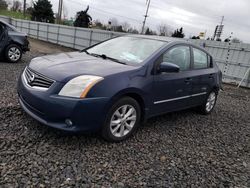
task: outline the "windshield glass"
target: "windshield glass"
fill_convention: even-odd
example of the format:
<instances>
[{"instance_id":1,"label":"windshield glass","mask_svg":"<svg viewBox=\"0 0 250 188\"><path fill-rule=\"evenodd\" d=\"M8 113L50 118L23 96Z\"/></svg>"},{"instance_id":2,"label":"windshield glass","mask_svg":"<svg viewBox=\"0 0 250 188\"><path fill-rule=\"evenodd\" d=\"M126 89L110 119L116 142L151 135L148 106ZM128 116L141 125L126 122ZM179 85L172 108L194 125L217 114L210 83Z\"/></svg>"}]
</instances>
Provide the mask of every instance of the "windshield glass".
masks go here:
<instances>
[{"instance_id":1,"label":"windshield glass","mask_svg":"<svg viewBox=\"0 0 250 188\"><path fill-rule=\"evenodd\" d=\"M128 37L119 37L107 41L97 45L87 50L88 53L91 54L106 55L104 56L109 57L125 63L132 64L140 64L157 50L165 44L167 42L157 40L145 39L146 38Z\"/></svg>"}]
</instances>

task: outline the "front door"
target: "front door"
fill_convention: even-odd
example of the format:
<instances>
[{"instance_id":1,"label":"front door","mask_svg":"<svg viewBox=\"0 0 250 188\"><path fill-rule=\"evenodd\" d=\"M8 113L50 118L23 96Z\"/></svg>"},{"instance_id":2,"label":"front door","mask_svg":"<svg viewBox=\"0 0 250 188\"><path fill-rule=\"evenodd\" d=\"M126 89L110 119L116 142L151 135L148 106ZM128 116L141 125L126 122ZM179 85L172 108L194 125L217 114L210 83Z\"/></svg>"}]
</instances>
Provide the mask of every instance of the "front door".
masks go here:
<instances>
[{"instance_id":1,"label":"front door","mask_svg":"<svg viewBox=\"0 0 250 188\"><path fill-rule=\"evenodd\" d=\"M192 90L192 77L190 67L191 69L191 53L190 46L186 45L179 45L171 48L164 53L162 55L161 59L156 67L162 62L174 63L180 67L180 72L174 73L155 73L154 79L153 92L153 113L158 114L181 109L188 107L190 104L191 97L190 97Z\"/></svg>"}]
</instances>

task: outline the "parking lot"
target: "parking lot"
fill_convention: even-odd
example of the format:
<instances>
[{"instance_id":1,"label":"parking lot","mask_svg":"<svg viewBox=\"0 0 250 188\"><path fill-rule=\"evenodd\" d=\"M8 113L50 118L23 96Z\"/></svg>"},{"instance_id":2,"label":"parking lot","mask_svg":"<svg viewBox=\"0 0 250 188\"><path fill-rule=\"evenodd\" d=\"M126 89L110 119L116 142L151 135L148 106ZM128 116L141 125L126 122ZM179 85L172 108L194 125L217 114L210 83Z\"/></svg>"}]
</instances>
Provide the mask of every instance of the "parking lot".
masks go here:
<instances>
[{"instance_id":1,"label":"parking lot","mask_svg":"<svg viewBox=\"0 0 250 188\"><path fill-rule=\"evenodd\" d=\"M70 51L69 49L31 39L32 50L23 56L23 60L17 64L0 62L0 173L0 187L102 187L204 187L250 187L250 89L238 89L234 86L225 85L224 90L220 93L215 111L210 115L206 116L198 114L195 110L189 110L167 114L152 119L140 127L136 135L127 141L116 144L107 143L96 134L90 135L68 135L48 128L38 123L23 112L17 101L16 84L19 75L28 62L34 57L47 54Z\"/></svg>"}]
</instances>

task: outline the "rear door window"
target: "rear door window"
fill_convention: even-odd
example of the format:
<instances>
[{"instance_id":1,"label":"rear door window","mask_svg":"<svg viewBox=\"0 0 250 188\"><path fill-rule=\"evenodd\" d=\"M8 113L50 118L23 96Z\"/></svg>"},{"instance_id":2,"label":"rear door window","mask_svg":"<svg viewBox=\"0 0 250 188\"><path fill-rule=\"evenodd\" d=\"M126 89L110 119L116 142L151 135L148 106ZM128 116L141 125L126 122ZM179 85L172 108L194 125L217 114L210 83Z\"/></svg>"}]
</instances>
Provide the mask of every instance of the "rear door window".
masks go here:
<instances>
[{"instance_id":1,"label":"rear door window","mask_svg":"<svg viewBox=\"0 0 250 188\"><path fill-rule=\"evenodd\" d=\"M194 67L192 68L197 69L209 68L207 67L209 66L208 59L208 55L204 52L196 48L193 48L194 62Z\"/></svg>"}]
</instances>

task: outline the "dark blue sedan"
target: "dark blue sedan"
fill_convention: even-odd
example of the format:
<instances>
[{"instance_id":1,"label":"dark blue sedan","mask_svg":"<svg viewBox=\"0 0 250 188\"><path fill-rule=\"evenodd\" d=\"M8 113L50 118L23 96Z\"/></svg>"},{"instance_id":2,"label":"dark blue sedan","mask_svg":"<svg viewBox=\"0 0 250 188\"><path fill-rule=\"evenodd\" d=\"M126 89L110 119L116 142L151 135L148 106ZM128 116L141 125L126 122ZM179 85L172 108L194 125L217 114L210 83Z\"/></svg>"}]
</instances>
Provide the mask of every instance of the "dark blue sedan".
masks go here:
<instances>
[{"instance_id":1,"label":"dark blue sedan","mask_svg":"<svg viewBox=\"0 0 250 188\"><path fill-rule=\"evenodd\" d=\"M131 36L123 36L106 41L86 49L80 52L73 52L34 58L25 69L19 78L18 88L19 100L22 107L28 114L43 124L55 128L66 131L74 132L87 131L99 131L106 140L117 142L126 139L135 131L142 121L154 116L173 111L196 107L204 114L209 114L214 108L219 90L221 86L221 73L210 54L203 49L187 42L163 37Z\"/></svg>"}]
</instances>

